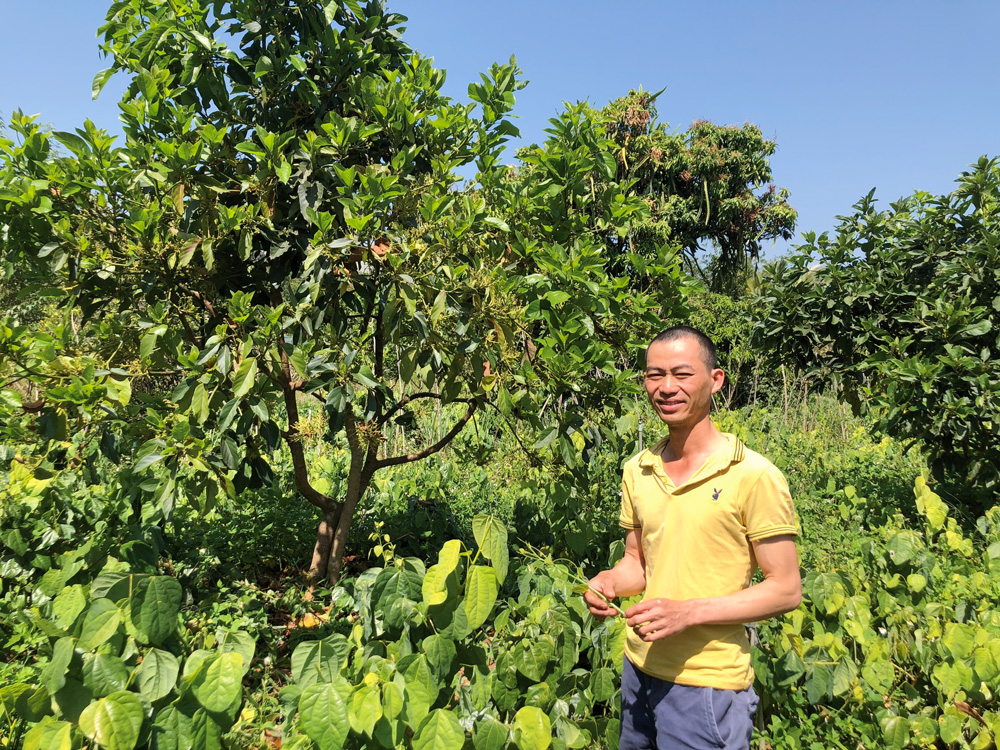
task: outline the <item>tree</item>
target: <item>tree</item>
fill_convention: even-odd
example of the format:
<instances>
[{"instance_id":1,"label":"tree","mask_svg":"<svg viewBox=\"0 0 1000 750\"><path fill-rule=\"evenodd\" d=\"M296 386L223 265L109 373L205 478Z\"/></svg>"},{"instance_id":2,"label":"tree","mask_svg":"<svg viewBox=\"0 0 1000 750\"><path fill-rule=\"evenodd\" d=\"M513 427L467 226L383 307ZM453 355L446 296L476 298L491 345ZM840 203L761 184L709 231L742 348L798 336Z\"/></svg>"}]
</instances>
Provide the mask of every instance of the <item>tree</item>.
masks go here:
<instances>
[{"instance_id":1,"label":"tree","mask_svg":"<svg viewBox=\"0 0 1000 750\"><path fill-rule=\"evenodd\" d=\"M995 489L1000 476L1000 370L996 363L1000 354L995 323L1000 304L1000 223L1000 173L996 160L983 157L973 169L960 175L956 191L938 197L920 191L880 212L875 206L874 191L855 205L853 215L841 218L834 236L809 234L795 253L767 267L760 289L763 311L757 327L762 340L782 362L794 364L807 375L830 386L859 409L872 409L883 432L922 443L936 472Z\"/></svg>"},{"instance_id":2,"label":"tree","mask_svg":"<svg viewBox=\"0 0 1000 750\"><path fill-rule=\"evenodd\" d=\"M617 251L613 271L624 274L630 269L629 252L652 259L665 244L679 248L689 272L707 281L711 290L737 296L744 290L739 281L747 268L758 260L762 243L779 238L790 239L795 226L796 212L788 203L788 190L774 186L769 159L776 149L774 141L766 140L756 125L721 126L705 121L696 121L687 132L669 132L667 123L658 122L655 104L659 95L633 90L596 112L586 104L569 105L568 110L586 114L586 119L601 123L605 131L603 154L587 177L592 190L599 195L607 184L626 185L628 195L642 198L648 209L624 237L605 230L604 240ZM593 227L601 232L605 213L594 212ZM556 129L547 143L551 146L565 136ZM534 147L519 152L528 165Z\"/></svg>"},{"instance_id":3,"label":"tree","mask_svg":"<svg viewBox=\"0 0 1000 750\"><path fill-rule=\"evenodd\" d=\"M136 0L113 4L102 32L112 66L95 77L95 92L116 71L131 77L120 108L127 141L121 149L89 122L75 133L46 134L17 113L10 122L19 142L4 141L0 206L5 262L33 274L69 310L78 310L100 346L86 375L90 396L75 424L102 436L103 455L129 464L120 475L168 516L179 497L203 508L275 480L271 458L284 449L290 457L295 487L321 516L310 573L337 581L354 514L376 470L423 459L441 450L487 406L528 431L526 450L556 450L570 464L600 436L594 408L615 411L621 394L635 390L630 366L641 343L679 303L682 275L667 249L634 258L652 291L636 295L625 280L608 273L607 252L583 216L592 200L581 174L595 154L584 139L565 147L574 156L533 186L512 179L499 160L503 142L516 131L506 118L520 85L516 62L495 66L468 90L475 104L457 104L440 94L444 74L406 46L399 34L403 18L375 3L177 2ZM342 498L317 491L299 429L302 394L325 405L330 439L343 432L352 458ZM394 422L421 440L408 412L423 400L440 401L451 426L409 453L386 455L385 429ZM13 395L5 403L23 430L38 434L37 463L60 468L55 445L65 432L46 432ZM616 208L604 231L624 236L645 205L610 182L601 199ZM2 353L19 377L34 377L45 390L45 409L57 416L68 412L46 371L17 360L11 335ZM478 186L456 191L456 169L475 163ZM130 382L139 377L167 384L157 393L132 393ZM52 137L71 152L54 158ZM50 363L55 351L41 346L37 358ZM545 213L551 223L539 231L535 222ZM539 167L554 166L554 157L541 156ZM564 209L551 213L557 193Z\"/></svg>"}]
</instances>

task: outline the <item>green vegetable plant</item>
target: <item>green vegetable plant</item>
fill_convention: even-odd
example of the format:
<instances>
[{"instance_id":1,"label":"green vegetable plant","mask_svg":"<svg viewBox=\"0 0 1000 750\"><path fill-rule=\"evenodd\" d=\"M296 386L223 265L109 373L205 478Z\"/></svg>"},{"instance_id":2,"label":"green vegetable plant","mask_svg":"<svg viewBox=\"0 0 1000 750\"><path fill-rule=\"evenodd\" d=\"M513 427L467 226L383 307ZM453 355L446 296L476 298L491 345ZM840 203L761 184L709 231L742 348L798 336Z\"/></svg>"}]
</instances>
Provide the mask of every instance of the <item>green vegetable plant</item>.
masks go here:
<instances>
[{"instance_id":1,"label":"green vegetable plant","mask_svg":"<svg viewBox=\"0 0 1000 750\"><path fill-rule=\"evenodd\" d=\"M11 735L22 740L24 750L71 750L86 742L107 750L132 750L136 748L221 748L221 736L230 729L243 702L242 681L254 657L255 643L245 632L221 630L210 635L193 637L183 629L180 612L184 591L172 576L131 572L127 563L110 561L93 580L58 587L50 576L33 599L35 604L25 613L35 627L46 634L49 644L32 679L0 688L0 714ZM73 568L52 571L73 580Z\"/></svg>"},{"instance_id":2,"label":"green vegetable plant","mask_svg":"<svg viewBox=\"0 0 1000 750\"><path fill-rule=\"evenodd\" d=\"M279 696L288 709L285 736L288 743L303 735L323 749L375 747L456 750L471 744L476 750L617 747L616 668L622 652L624 632L620 622L595 623L576 590L577 576L567 566L540 555L511 562L507 551L507 530L491 516L477 516L472 524L477 546L468 550L458 539L444 543L434 564L427 566L415 558L394 558L388 567L368 570L352 583L358 618L347 632L335 632L322 639L300 642L291 656L292 683Z\"/></svg>"},{"instance_id":3,"label":"green vegetable plant","mask_svg":"<svg viewBox=\"0 0 1000 750\"><path fill-rule=\"evenodd\" d=\"M790 747L809 747L802 728L816 726L817 739L850 747L872 741L894 750L909 747L949 747L983 749L994 747L1000 727L1000 707L996 698L1000 669L1000 507L992 508L976 522L973 536L963 531L946 505L921 477L914 488L919 521L913 526L898 515L869 530L861 544L861 554L839 568L809 571L803 578L804 605L780 620L761 624L762 649L754 657L772 742L781 742L786 732L799 739L788 740ZM847 490L839 509L845 518L865 507L866 500ZM796 718L809 717L808 725Z\"/></svg>"}]
</instances>

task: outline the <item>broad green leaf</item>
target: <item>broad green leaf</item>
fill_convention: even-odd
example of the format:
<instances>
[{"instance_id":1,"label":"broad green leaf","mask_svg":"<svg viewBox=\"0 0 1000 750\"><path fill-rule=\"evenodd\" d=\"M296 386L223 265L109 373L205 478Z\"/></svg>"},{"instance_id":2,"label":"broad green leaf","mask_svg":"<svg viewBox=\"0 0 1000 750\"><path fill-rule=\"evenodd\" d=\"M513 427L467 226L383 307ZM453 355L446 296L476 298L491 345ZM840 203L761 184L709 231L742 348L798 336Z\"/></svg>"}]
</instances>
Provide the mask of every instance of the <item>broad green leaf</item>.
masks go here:
<instances>
[{"instance_id":1,"label":"broad green leaf","mask_svg":"<svg viewBox=\"0 0 1000 750\"><path fill-rule=\"evenodd\" d=\"M65 685L66 673L72 659L74 648L74 640L69 637L62 637L54 645L52 658L42 671L40 676L40 680L50 694L54 694Z\"/></svg>"},{"instance_id":2,"label":"broad green leaf","mask_svg":"<svg viewBox=\"0 0 1000 750\"><path fill-rule=\"evenodd\" d=\"M314 741L320 750L340 750L343 746L350 729L347 707L336 687L331 684L316 684L305 689L299 701L299 725L301 730Z\"/></svg>"},{"instance_id":3,"label":"broad green leaf","mask_svg":"<svg viewBox=\"0 0 1000 750\"><path fill-rule=\"evenodd\" d=\"M344 635L336 634L322 640L304 641L298 645L292 655L291 662L292 676L296 683L304 687L320 682L332 682L350 653L350 647Z\"/></svg>"},{"instance_id":4,"label":"broad green leaf","mask_svg":"<svg viewBox=\"0 0 1000 750\"><path fill-rule=\"evenodd\" d=\"M222 653L235 652L242 654L244 674L249 670L255 653L256 642L247 632L236 630L228 630L221 628L216 631L216 641Z\"/></svg>"},{"instance_id":5,"label":"broad green leaf","mask_svg":"<svg viewBox=\"0 0 1000 750\"><path fill-rule=\"evenodd\" d=\"M422 576L409 566L387 568L379 573L372 588L371 600L376 611L387 612L394 600L401 598L408 599L415 602L422 598Z\"/></svg>"},{"instance_id":6,"label":"broad green leaf","mask_svg":"<svg viewBox=\"0 0 1000 750\"><path fill-rule=\"evenodd\" d=\"M221 712L230 707L239 696L242 690L243 658L239 652L229 652L216 655L205 660L191 684L192 692L200 704L210 712Z\"/></svg>"},{"instance_id":7,"label":"broad green leaf","mask_svg":"<svg viewBox=\"0 0 1000 750\"><path fill-rule=\"evenodd\" d=\"M197 750L223 750L222 737L224 730L205 709L198 709L193 715L191 723L191 731L192 749Z\"/></svg>"},{"instance_id":8,"label":"broad green leaf","mask_svg":"<svg viewBox=\"0 0 1000 750\"><path fill-rule=\"evenodd\" d=\"M137 742L144 715L142 703L135 694L125 691L121 691L112 694L89 705L80 715L79 727L85 735L107 750L133 750Z\"/></svg>"},{"instance_id":9,"label":"broad green leaf","mask_svg":"<svg viewBox=\"0 0 1000 750\"><path fill-rule=\"evenodd\" d=\"M445 682L451 673L451 666L457 654L455 643L449 638L436 634L427 637L421 641L420 648L427 661L436 680L440 683Z\"/></svg>"},{"instance_id":10,"label":"broad green leaf","mask_svg":"<svg viewBox=\"0 0 1000 750\"><path fill-rule=\"evenodd\" d=\"M193 725L192 718L182 712L172 704L158 712L151 733L151 749L156 750L194 750L192 742L193 732Z\"/></svg>"},{"instance_id":11,"label":"broad green leaf","mask_svg":"<svg viewBox=\"0 0 1000 750\"><path fill-rule=\"evenodd\" d=\"M84 685L97 699L125 689L129 678L129 672L123 661L118 657L112 654L99 653L85 658L83 666L83 679Z\"/></svg>"},{"instance_id":12,"label":"broad green leaf","mask_svg":"<svg viewBox=\"0 0 1000 750\"><path fill-rule=\"evenodd\" d=\"M551 743L551 723L549 717L540 708L529 706L524 706L515 715L513 726L514 739L515 743L520 750L547 750Z\"/></svg>"},{"instance_id":13,"label":"broad green leaf","mask_svg":"<svg viewBox=\"0 0 1000 750\"><path fill-rule=\"evenodd\" d=\"M456 715L451 711L439 708L430 712L421 723L412 740L412 750L461 750L465 741L465 733Z\"/></svg>"},{"instance_id":14,"label":"broad green leaf","mask_svg":"<svg viewBox=\"0 0 1000 750\"><path fill-rule=\"evenodd\" d=\"M807 671L805 683L807 690L808 699L811 703L816 704L825 703L832 696L833 688L833 671L829 665L825 664L815 664Z\"/></svg>"},{"instance_id":15,"label":"broad green leaf","mask_svg":"<svg viewBox=\"0 0 1000 750\"><path fill-rule=\"evenodd\" d=\"M431 707L436 702L439 692L439 684L433 675L426 656L422 654L407 667L405 674L405 702L404 707L406 723L415 730L424 719Z\"/></svg>"},{"instance_id":16,"label":"broad green leaf","mask_svg":"<svg viewBox=\"0 0 1000 750\"><path fill-rule=\"evenodd\" d=\"M131 622L135 629L140 642L156 646L160 645L176 631L181 600L183 593L181 586L176 580L168 576L156 576L141 580L133 592L129 602Z\"/></svg>"},{"instance_id":17,"label":"broad green leaf","mask_svg":"<svg viewBox=\"0 0 1000 750\"><path fill-rule=\"evenodd\" d=\"M613 672L610 668L605 667L594 670L591 675L590 686L595 701L602 702L610 700L614 695L616 690L615 683L615 676Z\"/></svg>"},{"instance_id":18,"label":"broad green leaf","mask_svg":"<svg viewBox=\"0 0 1000 750\"><path fill-rule=\"evenodd\" d=\"M257 373L257 363L255 358L247 358L242 361L233 378L233 394L235 398L241 398L245 396L255 384Z\"/></svg>"},{"instance_id":19,"label":"broad green leaf","mask_svg":"<svg viewBox=\"0 0 1000 750\"><path fill-rule=\"evenodd\" d=\"M462 544L460 540L453 539L448 541L443 544L439 553L437 565L440 567L444 578L457 568L461 557Z\"/></svg>"},{"instance_id":20,"label":"broad green leaf","mask_svg":"<svg viewBox=\"0 0 1000 750\"><path fill-rule=\"evenodd\" d=\"M72 724L65 721L53 720L47 716L43 721L31 728L24 736L23 745L24 750L72 750Z\"/></svg>"},{"instance_id":21,"label":"broad green leaf","mask_svg":"<svg viewBox=\"0 0 1000 750\"><path fill-rule=\"evenodd\" d=\"M502 583L505 579L509 563L508 540L507 529L497 519L492 516L480 514L473 519L473 533L481 552L491 563L496 572L498 580Z\"/></svg>"},{"instance_id":22,"label":"broad green leaf","mask_svg":"<svg viewBox=\"0 0 1000 750\"><path fill-rule=\"evenodd\" d=\"M514 662L518 671L533 681L538 683L545 678L548 663L555 654L555 646L552 638L546 634L534 639L524 639L517 643L512 650Z\"/></svg>"},{"instance_id":23,"label":"broad green leaf","mask_svg":"<svg viewBox=\"0 0 1000 750\"><path fill-rule=\"evenodd\" d=\"M73 723L78 723L80 714L94 700L91 692L80 682L68 676L64 687L52 696L51 698L58 710L60 717Z\"/></svg>"},{"instance_id":24,"label":"broad green leaf","mask_svg":"<svg viewBox=\"0 0 1000 750\"><path fill-rule=\"evenodd\" d=\"M435 606L444 603L448 598L448 594L446 580L448 573L445 572L440 563L430 566L422 581L421 592L423 602L429 606Z\"/></svg>"},{"instance_id":25,"label":"broad green leaf","mask_svg":"<svg viewBox=\"0 0 1000 750\"><path fill-rule=\"evenodd\" d=\"M18 715L30 722L35 722L52 713L51 702L51 697L44 685L40 685L34 690L30 689L17 693L15 703L15 710Z\"/></svg>"},{"instance_id":26,"label":"broad green leaf","mask_svg":"<svg viewBox=\"0 0 1000 750\"><path fill-rule=\"evenodd\" d=\"M475 630L482 626L491 613L499 591L499 585L495 568L477 565L471 568L468 578L465 605L469 629Z\"/></svg>"},{"instance_id":27,"label":"broad green leaf","mask_svg":"<svg viewBox=\"0 0 1000 750\"><path fill-rule=\"evenodd\" d=\"M948 623L945 627L941 642L948 655L957 660L963 660L971 656L975 648L975 632L972 626L956 623Z\"/></svg>"},{"instance_id":28,"label":"broad green leaf","mask_svg":"<svg viewBox=\"0 0 1000 750\"><path fill-rule=\"evenodd\" d=\"M382 710L378 688L367 685L360 685L355 690L351 698L348 711L351 727L357 733L363 733L371 737L373 733L375 724L382 715Z\"/></svg>"},{"instance_id":29,"label":"broad green leaf","mask_svg":"<svg viewBox=\"0 0 1000 750\"><path fill-rule=\"evenodd\" d=\"M901 750L909 744L910 732L910 723L908 719L900 716L886 716L880 721L883 732L883 739L890 750Z\"/></svg>"},{"instance_id":30,"label":"broad green leaf","mask_svg":"<svg viewBox=\"0 0 1000 750\"><path fill-rule=\"evenodd\" d=\"M152 703L170 694L176 684L180 666L178 660L172 653L163 650L152 648L144 656L142 662L135 670L135 684L142 696Z\"/></svg>"},{"instance_id":31,"label":"broad green leaf","mask_svg":"<svg viewBox=\"0 0 1000 750\"><path fill-rule=\"evenodd\" d=\"M845 655L840 660L834 670L833 677L833 696L840 696L844 695L852 689L854 682L857 678L858 672L856 664L849 656Z\"/></svg>"},{"instance_id":32,"label":"broad green leaf","mask_svg":"<svg viewBox=\"0 0 1000 750\"><path fill-rule=\"evenodd\" d=\"M115 604L108 599L95 599L90 605L85 613L77 646L81 651L87 652L95 649L109 639L117 630L121 622L121 615Z\"/></svg>"},{"instance_id":33,"label":"broad green leaf","mask_svg":"<svg viewBox=\"0 0 1000 750\"><path fill-rule=\"evenodd\" d=\"M473 743L475 750L503 750L507 746L509 735L509 730L507 726L497 719L487 714L478 720L473 730Z\"/></svg>"},{"instance_id":34,"label":"broad green leaf","mask_svg":"<svg viewBox=\"0 0 1000 750\"><path fill-rule=\"evenodd\" d=\"M775 674L777 684L783 687L787 687L796 684L805 673L805 665L801 657L793 647L783 654L778 660L775 666Z\"/></svg>"},{"instance_id":35,"label":"broad green leaf","mask_svg":"<svg viewBox=\"0 0 1000 750\"><path fill-rule=\"evenodd\" d=\"M81 585L76 584L65 588L53 599L52 610L53 621L60 627L67 630L71 626L86 607L86 596Z\"/></svg>"},{"instance_id":36,"label":"broad green leaf","mask_svg":"<svg viewBox=\"0 0 1000 750\"><path fill-rule=\"evenodd\" d=\"M956 743L962 738L963 722L954 716L946 715L942 715L938 718L939 728L940 739L950 746Z\"/></svg>"}]
</instances>

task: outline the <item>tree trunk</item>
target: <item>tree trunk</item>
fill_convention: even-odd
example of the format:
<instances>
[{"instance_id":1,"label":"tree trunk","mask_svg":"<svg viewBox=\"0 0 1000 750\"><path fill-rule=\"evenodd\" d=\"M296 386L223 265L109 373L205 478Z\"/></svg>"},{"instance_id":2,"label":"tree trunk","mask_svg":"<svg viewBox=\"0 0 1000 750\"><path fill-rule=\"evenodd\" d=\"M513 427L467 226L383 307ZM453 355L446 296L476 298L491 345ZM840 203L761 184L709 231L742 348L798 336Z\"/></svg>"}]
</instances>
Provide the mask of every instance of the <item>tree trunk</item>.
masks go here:
<instances>
[{"instance_id":1,"label":"tree trunk","mask_svg":"<svg viewBox=\"0 0 1000 750\"><path fill-rule=\"evenodd\" d=\"M335 533L340 521L342 505L337 504L323 513L318 529L316 541L308 573L309 580L316 583L325 575L329 561Z\"/></svg>"},{"instance_id":2,"label":"tree trunk","mask_svg":"<svg viewBox=\"0 0 1000 750\"><path fill-rule=\"evenodd\" d=\"M341 509L338 522L334 533L326 567L326 578L329 586L335 586L341 575L348 537L355 511L370 482L373 472L369 471L362 467L363 456L359 455L352 455L352 463L348 481L347 495Z\"/></svg>"}]
</instances>

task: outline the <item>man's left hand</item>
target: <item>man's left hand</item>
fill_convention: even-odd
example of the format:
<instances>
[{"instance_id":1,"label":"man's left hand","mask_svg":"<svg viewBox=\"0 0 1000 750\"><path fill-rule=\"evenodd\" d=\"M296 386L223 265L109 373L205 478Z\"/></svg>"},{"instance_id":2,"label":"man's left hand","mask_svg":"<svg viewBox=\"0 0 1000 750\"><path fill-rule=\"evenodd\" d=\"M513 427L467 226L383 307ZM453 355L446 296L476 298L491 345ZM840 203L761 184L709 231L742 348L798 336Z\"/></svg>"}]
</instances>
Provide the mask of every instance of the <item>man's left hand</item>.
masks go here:
<instances>
[{"instance_id":1,"label":"man's left hand","mask_svg":"<svg viewBox=\"0 0 1000 750\"><path fill-rule=\"evenodd\" d=\"M627 625L647 643L681 632L694 623L692 602L687 601L656 598L643 601L628 608L625 613Z\"/></svg>"}]
</instances>

